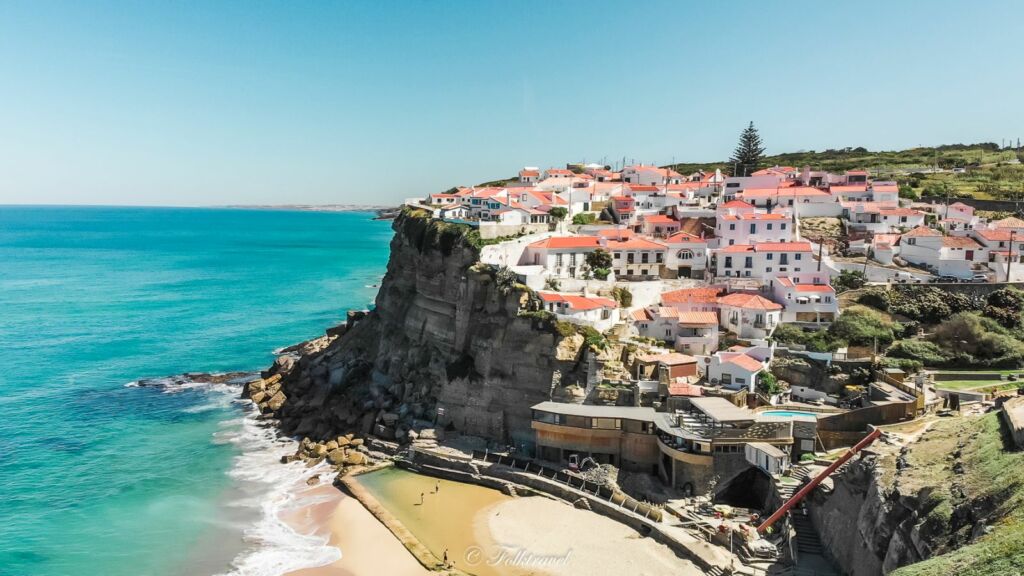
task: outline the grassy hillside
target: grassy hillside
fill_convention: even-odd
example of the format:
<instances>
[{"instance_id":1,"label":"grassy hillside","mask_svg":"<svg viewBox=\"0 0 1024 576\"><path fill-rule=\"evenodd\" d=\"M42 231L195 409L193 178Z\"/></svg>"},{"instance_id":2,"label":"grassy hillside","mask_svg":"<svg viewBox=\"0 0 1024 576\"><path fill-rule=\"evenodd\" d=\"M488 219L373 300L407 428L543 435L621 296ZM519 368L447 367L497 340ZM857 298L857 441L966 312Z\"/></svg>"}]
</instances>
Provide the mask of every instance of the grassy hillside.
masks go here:
<instances>
[{"instance_id":1,"label":"grassy hillside","mask_svg":"<svg viewBox=\"0 0 1024 576\"><path fill-rule=\"evenodd\" d=\"M907 455L908 466L900 480L900 490L907 492L931 492L926 522L937 528L946 541L940 541L939 556L896 570L893 576L992 576L1024 573L1024 473L1024 452L1010 450L1011 443L998 413L992 412L980 418L941 420L925 435L928 440L915 443ZM974 518L985 518L986 532L971 543Z\"/></svg>"},{"instance_id":2,"label":"grassy hillside","mask_svg":"<svg viewBox=\"0 0 1024 576\"><path fill-rule=\"evenodd\" d=\"M1011 149L1001 149L994 143L961 145L961 144L914 148L900 151L871 151L864 148L848 148L836 150L793 152L765 157L762 166L792 166L798 168L805 166L837 172L853 169L869 169L877 179L895 179L912 186L912 194L944 196L948 185L951 194L966 197L1013 200L1024 195L1024 154ZM680 163L672 166L684 175L699 170L721 169L725 173L731 173L731 167L726 161L707 163ZM951 173L953 168L967 168L967 173ZM932 172L936 167L943 172Z\"/></svg>"}]
</instances>

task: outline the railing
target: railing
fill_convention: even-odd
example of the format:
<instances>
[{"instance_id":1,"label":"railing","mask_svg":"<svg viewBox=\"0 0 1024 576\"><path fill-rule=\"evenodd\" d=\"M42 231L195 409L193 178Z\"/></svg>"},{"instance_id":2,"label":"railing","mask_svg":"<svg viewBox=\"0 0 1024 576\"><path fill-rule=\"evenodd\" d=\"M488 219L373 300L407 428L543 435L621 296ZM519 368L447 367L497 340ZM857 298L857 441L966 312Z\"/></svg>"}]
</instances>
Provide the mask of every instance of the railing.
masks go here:
<instances>
[{"instance_id":1,"label":"railing","mask_svg":"<svg viewBox=\"0 0 1024 576\"><path fill-rule=\"evenodd\" d=\"M556 470L536 463L531 460L521 459L506 455L473 450L473 458L475 459L511 467L512 469L535 475L545 479L551 480L588 494L648 519L658 522L662 521L662 511L652 505L640 502L620 492L615 491L607 487L569 474L562 470Z\"/></svg>"}]
</instances>

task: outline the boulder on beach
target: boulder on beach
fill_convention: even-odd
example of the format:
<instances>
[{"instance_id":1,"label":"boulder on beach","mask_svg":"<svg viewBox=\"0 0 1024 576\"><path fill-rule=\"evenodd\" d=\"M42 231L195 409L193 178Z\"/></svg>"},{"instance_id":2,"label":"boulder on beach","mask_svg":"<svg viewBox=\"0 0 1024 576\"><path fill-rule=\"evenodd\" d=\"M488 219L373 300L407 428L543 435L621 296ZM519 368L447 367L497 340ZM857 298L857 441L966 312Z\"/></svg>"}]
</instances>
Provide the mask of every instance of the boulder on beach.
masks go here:
<instances>
[{"instance_id":1,"label":"boulder on beach","mask_svg":"<svg viewBox=\"0 0 1024 576\"><path fill-rule=\"evenodd\" d=\"M327 458L332 464L336 465L344 463L346 460L346 451L343 449L337 448L332 450L327 453Z\"/></svg>"},{"instance_id":2,"label":"boulder on beach","mask_svg":"<svg viewBox=\"0 0 1024 576\"><path fill-rule=\"evenodd\" d=\"M267 403L266 407L273 411L279 410L283 405L286 399L286 397L282 392L278 391Z\"/></svg>"}]
</instances>

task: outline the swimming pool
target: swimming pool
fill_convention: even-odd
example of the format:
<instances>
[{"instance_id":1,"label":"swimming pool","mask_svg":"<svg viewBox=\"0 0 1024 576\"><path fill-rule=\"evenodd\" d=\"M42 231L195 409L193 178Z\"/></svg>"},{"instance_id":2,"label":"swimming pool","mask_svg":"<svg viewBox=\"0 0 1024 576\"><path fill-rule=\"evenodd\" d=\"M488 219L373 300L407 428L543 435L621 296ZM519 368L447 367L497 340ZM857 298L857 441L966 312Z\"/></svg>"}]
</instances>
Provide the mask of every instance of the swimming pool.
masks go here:
<instances>
[{"instance_id":1,"label":"swimming pool","mask_svg":"<svg viewBox=\"0 0 1024 576\"><path fill-rule=\"evenodd\" d=\"M818 414L809 412L782 410L773 410L769 411L761 412L760 415L765 416L771 416L783 418L804 417L808 417L817 418Z\"/></svg>"}]
</instances>

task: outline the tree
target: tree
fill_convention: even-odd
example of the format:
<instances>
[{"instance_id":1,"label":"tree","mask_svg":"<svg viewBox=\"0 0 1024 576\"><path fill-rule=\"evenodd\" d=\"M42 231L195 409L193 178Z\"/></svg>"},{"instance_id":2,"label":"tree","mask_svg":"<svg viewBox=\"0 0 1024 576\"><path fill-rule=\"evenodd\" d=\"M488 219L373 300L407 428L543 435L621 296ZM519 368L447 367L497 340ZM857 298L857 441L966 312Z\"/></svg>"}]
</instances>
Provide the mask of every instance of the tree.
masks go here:
<instances>
[{"instance_id":1,"label":"tree","mask_svg":"<svg viewBox=\"0 0 1024 576\"><path fill-rule=\"evenodd\" d=\"M578 213L573 216L572 220L572 224L577 225L586 225L594 223L597 219L596 215L592 213Z\"/></svg>"},{"instance_id":2,"label":"tree","mask_svg":"<svg viewBox=\"0 0 1024 576\"><path fill-rule=\"evenodd\" d=\"M862 271L856 270L842 270L837 278L834 279L833 286L837 293L841 293L850 290L858 289L864 286L868 280Z\"/></svg>"},{"instance_id":3,"label":"tree","mask_svg":"<svg viewBox=\"0 0 1024 576\"><path fill-rule=\"evenodd\" d=\"M548 212L551 217L557 221L563 220L568 214L568 210L563 207L553 207Z\"/></svg>"},{"instance_id":4,"label":"tree","mask_svg":"<svg viewBox=\"0 0 1024 576\"><path fill-rule=\"evenodd\" d=\"M603 269L610 269L612 266L612 255L606 250L598 248L594 251L587 254L585 258L586 263L592 270Z\"/></svg>"},{"instance_id":5,"label":"tree","mask_svg":"<svg viewBox=\"0 0 1024 576\"><path fill-rule=\"evenodd\" d=\"M749 125L741 134L739 142L729 162L735 166L735 172L734 176L748 176L758 169L758 166L762 159L765 148L757 130L752 121Z\"/></svg>"}]
</instances>

